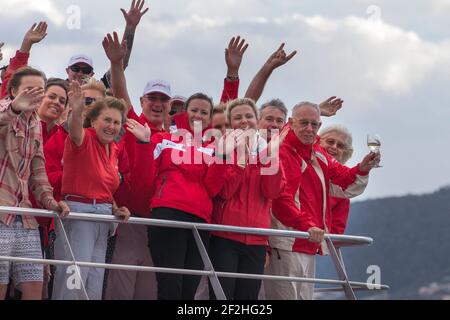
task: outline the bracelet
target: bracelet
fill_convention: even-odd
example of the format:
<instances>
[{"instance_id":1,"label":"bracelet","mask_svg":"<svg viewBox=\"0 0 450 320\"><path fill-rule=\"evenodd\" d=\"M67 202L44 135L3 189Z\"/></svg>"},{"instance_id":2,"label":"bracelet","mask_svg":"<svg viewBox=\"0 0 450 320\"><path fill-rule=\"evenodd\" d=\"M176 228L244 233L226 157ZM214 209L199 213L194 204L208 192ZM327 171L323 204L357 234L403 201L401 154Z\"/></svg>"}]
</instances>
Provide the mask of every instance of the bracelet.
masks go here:
<instances>
[{"instance_id":1,"label":"bracelet","mask_svg":"<svg viewBox=\"0 0 450 320\"><path fill-rule=\"evenodd\" d=\"M226 78L227 80L234 81L239 80L239 76L231 76L227 75Z\"/></svg>"}]
</instances>

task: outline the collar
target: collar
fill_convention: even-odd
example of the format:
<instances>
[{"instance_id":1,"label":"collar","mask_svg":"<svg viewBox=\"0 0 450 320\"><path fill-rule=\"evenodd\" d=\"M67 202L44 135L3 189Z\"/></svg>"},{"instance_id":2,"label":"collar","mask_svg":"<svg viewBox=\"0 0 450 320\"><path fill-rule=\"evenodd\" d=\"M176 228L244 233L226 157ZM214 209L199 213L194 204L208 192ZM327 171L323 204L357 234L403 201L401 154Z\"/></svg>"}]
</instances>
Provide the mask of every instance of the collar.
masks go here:
<instances>
[{"instance_id":1,"label":"collar","mask_svg":"<svg viewBox=\"0 0 450 320\"><path fill-rule=\"evenodd\" d=\"M56 122L50 123L52 124L47 124L46 122L39 118L42 126L43 131L46 135L47 133L49 134L57 130L58 128L58 126ZM48 130L49 126L49 125L53 125L50 131Z\"/></svg>"},{"instance_id":2,"label":"collar","mask_svg":"<svg viewBox=\"0 0 450 320\"><path fill-rule=\"evenodd\" d=\"M314 146L319 144L320 140L320 136L316 136L316 138L314 144L308 145L302 143L295 134L293 130L290 130L288 134L285 139L284 143L286 143L290 146L306 161L311 161L311 160L314 156L313 157L314 151Z\"/></svg>"}]
</instances>

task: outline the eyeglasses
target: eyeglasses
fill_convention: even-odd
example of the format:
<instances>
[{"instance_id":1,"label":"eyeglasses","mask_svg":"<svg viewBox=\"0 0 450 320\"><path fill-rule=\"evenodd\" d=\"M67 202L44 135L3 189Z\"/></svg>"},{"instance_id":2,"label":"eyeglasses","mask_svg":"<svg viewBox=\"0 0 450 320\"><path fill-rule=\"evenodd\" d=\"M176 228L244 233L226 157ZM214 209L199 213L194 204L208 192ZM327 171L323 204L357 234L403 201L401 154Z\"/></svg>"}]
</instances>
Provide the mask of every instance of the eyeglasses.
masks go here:
<instances>
[{"instance_id":1,"label":"eyeglasses","mask_svg":"<svg viewBox=\"0 0 450 320\"><path fill-rule=\"evenodd\" d=\"M347 145L332 138L327 138L329 139L325 139L325 143L330 146L332 146L336 145L336 149L337 148L341 150L345 150L347 149Z\"/></svg>"},{"instance_id":2,"label":"eyeglasses","mask_svg":"<svg viewBox=\"0 0 450 320\"><path fill-rule=\"evenodd\" d=\"M96 100L95 98L87 97L85 97L85 105L88 106L95 102Z\"/></svg>"},{"instance_id":3,"label":"eyeglasses","mask_svg":"<svg viewBox=\"0 0 450 320\"><path fill-rule=\"evenodd\" d=\"M305 120L293 118L292 119L299 124L302 129L304 129L308 127L308 125L312 125L311 126L313 130L317 130L320 127L321 123L322 122L312 121Z\"/></svg>"},{"instance_id":4,"label":"eyeglasses","mask_svg":"<svg viewBox=\"0 0 450 320\"><path fill-rule=\"evenodd\" d=\"M93 68L88 66L89 67L82 67L75 65L74 65L70 67L70 71L71 70L76 73L79 73L80 71L84 74L87 75L93 72Z\"/></svg>"},{"instance_id":5,"label":"eyeglasses","mask_svg":"<svg viewBox=\"0 0 450 320\"><path fill-rule=\"evenodd\" d=\"M160 101L161 103L165 103L169 102L170 98L166 96L161 96L145 95L144 98L149 101L152 102Z\"/></svg>"}]
</instances>

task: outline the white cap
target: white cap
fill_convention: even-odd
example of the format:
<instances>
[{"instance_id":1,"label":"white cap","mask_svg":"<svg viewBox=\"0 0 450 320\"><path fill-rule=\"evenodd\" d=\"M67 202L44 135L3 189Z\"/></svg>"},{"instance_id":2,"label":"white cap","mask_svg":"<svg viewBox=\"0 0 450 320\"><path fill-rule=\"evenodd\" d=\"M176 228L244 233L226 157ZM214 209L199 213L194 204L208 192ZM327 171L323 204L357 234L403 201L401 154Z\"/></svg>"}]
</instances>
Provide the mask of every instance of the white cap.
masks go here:
<instances>
[{"instance_id":1,"label":"white cap","mask_svg":"<svg viewBox=\"0 0 450 320\"><path fill-rule=\"evenodd\" d=\"M93 63L92 59L88 56L83 54L77 54L73 56L72 56L69 61L68 67L70 67L78 63L84 63L88 65L93 68Z\"/></svg>"},{"instance_id":2,"label":"white cap","mask_svg":"<svg viewBox=\"0 0 450 320\"><path fill-rule=\"evenodd\" d=\"M174 95L176 96L173 96L170 102L172 103L175 102L180 102L185 103L187 100L187 98L183 96L179 95Z\"/></svg>"},{"instance_id":3,"label":"white cap","mask_svg":"<svg viewBox=\"0 0 450 320\"><path fill-rule=\"evenodd\" d=\"M165 81L158 79L154 80L150 80L147 84L144 89L143 95L145 95L151 93L156 92L164 94L170 98L171 98L171 89L170 84Z\"/></svg>"}]
</instances>

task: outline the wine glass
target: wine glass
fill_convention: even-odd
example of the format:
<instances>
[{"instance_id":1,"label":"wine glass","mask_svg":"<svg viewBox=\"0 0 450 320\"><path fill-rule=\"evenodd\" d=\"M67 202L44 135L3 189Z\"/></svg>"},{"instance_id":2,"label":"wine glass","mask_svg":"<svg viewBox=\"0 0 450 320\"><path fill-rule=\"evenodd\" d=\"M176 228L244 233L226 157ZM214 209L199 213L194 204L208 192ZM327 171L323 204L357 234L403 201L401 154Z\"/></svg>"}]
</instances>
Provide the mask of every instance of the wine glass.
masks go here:
<instances>
[{"instance_id":1,"label":"wine glass","mask_svg":"<svg viewBox=\"0 0 450 320\"><path fill-rule=\"evenodd\" d=\"M380 152L381 142L380 136L377 134L368 134L367 137L367 144L371 152L378 153ZM374 168L378 168L381 167L378 162L374 167Z\"/></svg>"}]
</instances>

